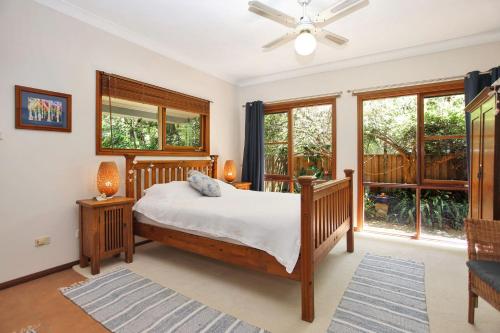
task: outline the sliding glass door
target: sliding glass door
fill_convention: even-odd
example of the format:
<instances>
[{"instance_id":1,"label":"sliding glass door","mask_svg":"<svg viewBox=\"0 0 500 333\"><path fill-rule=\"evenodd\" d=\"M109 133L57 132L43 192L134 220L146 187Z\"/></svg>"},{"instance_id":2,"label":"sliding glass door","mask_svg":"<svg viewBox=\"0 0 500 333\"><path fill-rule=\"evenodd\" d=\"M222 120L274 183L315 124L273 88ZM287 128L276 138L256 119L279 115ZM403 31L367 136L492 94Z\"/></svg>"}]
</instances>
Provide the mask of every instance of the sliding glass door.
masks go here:
<instances>
[{"instance_id":1,"label":"sliding glass door","mask_svg":"<svg viewBox=\"0 0 500 333\"><path fill-rule=\"evenodd\" d=\"M358 95L358 118L360 145L358 154L360 158L360 191L358 212L362 218L360 226L379 231L430 237L464 238L463 221L468 209L467 194L467 177L463 83L457 82L452 84L432 85Z\"/></svg>"},{"instance_id":2,"label":"sliding glass door","mask_svg":"<svg viewBox=\"0 0 500 333\"><path fill-rule=\"evenodd\" d=\"M387 229L397 233L415 234L416 221L417 149L417 95L411 95L387 98L363 100L363 175L365 210L365 221L367 226L382 229Z\"/></svg>"}]
</instances>

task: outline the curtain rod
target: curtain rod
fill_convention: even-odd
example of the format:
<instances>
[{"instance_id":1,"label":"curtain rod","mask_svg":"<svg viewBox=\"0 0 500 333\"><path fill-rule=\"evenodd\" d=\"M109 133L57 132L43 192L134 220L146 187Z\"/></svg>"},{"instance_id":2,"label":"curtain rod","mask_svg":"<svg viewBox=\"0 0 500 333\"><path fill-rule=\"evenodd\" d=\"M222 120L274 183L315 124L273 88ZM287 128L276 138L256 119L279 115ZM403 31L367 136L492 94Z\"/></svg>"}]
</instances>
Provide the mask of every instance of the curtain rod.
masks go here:
<instances>
[{"instance_id":1,"label":"curtain rod","mask_svg":"<svg viewBox=\"0 0 500 333\"><path fill-rule=\"evenodd\" d=\"M464 76L454 76L452 77L448 77L433 79L416 81L401 83L385 85L370 87L366 88L358 89L347 90L348 93L355 94L365 92L397 88L407 87L411 86L443 82L464 79Z\"/></svg>"},{"instance_id":2,"label":"curtain rod","mask_svg":"<svg viewBox=\"0 0 500 333\"><path fill-rule=\"evenodd\" d=\"M336 92L325 94L316 95L301 97L285 99L272 101L270 102L266 102L263 104L275 104L280 103L297 101L309 99L325 97L339 97L342 95L342 91L337 91L339 92ZM243 109L247 105L242 105Z\"/></svg>"}]
</instances>

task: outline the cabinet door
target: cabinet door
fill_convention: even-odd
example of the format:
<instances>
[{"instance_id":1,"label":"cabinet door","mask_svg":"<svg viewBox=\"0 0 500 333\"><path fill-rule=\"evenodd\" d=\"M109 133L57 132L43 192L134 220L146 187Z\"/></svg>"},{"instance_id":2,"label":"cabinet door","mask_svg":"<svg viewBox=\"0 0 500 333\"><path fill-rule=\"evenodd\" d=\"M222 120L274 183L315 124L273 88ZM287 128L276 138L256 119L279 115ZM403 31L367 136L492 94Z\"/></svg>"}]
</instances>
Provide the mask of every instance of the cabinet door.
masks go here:
<instances>
[{"instance_id":1,"label":"cabinet door","mask_svg":"<svg viewBox=\"0 0 500 333\"><path fill-rule=\"evenodd\" d=\"M470 176L470 206L471 218L477 219L480 218L480 178L481 144L481 108L479 108L471 113L471 124L470 133L471 137L470 148L471 167Z\"/></svg>"},{"instance_id":2,"label":"cabinet door","mask_svg":"<svg viewBox=\"0 0 500 333\"><path fill-rule=\"evenodd\" d=\"M481 212L481 218L486 219L493 219L494 176L494 164L495 142L495 116L494 99L489 99L482 107L481 117L482 123L482 141L481 154L482 176L480 181L481 185L480 188L481 204L480 208Z\"/></svg>"},{"instance_id":3,"label":"cabinet door","mask_svg":"<svg viewBox=\"0 0 500 333\"><path fill-rule=\"evenodd\" d=\"M123 224L124 218L124 211L123 206L113 206L101 209L100 226L100 233L101 255L106 256L112 255L118 253L124 249L124 228Z\"/></svg>"}]
</instances>

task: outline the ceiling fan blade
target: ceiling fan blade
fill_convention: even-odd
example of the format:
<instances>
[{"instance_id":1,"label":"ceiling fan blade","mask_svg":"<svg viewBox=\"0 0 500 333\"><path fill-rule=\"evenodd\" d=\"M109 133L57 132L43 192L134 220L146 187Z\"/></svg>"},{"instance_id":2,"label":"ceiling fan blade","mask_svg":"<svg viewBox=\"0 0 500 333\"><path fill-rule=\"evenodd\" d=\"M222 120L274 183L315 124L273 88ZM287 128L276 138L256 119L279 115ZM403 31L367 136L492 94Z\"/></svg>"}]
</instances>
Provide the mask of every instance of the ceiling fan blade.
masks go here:
<instances>
[{"instance_id":1,"label":"ceiling fan blade","mask_svg":"<svg viewBox=\"0 0 500 333\"><path fill-rule=\"evenodd\" d=\"M370 0L340 0L340 1L323 11L315 18L316 26L320 28L324 27L342 18L368 5Z\"/></svg>"},{"instance_id":2,"label":"ceiling fan blade","mask_svg":"<svg viewBox=\"0 0 500 333\"><path fill-rule=\"evenodd\" d=\"M297 36L297 32L290 32L270 42L263 46L263 50L268 51L274 49L283 45L291 41Z\"/></svg>"},{"instance_id":3,"label":"ceiling fan blade","mask_svg":"<svg viewBox=\"0 0 500 333\"><path fill-rule=\"evenodd\" d=\"M341 36L330 32L325 30L322 30L316 33L316 34L322 42L323 41L327 43L325 44L331 44L331 42L335 43L339 45L342 45L350 41L346 38Z\"/></svg>"},{"instance_id":4,"label":"ceiling fan blade","mask_svg":"<svg viewBox=\"0 0 500 333\"><path fill-rule=\"evenodd\" d=\"M258 1L249 1L248 6L249 6L248 10L258 15L274 21L283 25L291 28L295 28L298 23L296 19L280 11L266 5Z\"/></svg>"}]
</instances>

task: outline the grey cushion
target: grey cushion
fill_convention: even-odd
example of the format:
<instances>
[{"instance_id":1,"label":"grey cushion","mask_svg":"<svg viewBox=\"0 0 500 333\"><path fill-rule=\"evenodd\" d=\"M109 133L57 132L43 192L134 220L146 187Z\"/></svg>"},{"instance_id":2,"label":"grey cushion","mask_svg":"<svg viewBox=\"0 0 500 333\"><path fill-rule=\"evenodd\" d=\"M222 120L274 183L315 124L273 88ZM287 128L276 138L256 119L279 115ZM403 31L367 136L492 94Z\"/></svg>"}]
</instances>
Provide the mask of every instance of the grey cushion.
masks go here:
<instances>
[{"instance_id":1,"label":"grey cushion","mask_svg":"<svg viewBox=\"0 0 500 333\"><path fill-rule=\"evenodd\" d=\"M472 272L476 274L479 278L488 284L494 289L498 292L500 292L500 262L488 261L475 260L467 261L467 265Z\"/></svg>"},{"instance_id":2,"label":"grey cushion","mask_svg":"<svg viewBox=\"0 0 500 333\"><path fill-rule=\"evenodd\" d=\"M198 171L194 170L190 170L188 174L188 181L191 187L195 189L203 195L211 197L221 197L221 191L219 185L216 180L213 179Z\"/></svg>"}]
</instances>

